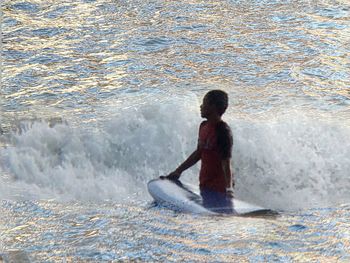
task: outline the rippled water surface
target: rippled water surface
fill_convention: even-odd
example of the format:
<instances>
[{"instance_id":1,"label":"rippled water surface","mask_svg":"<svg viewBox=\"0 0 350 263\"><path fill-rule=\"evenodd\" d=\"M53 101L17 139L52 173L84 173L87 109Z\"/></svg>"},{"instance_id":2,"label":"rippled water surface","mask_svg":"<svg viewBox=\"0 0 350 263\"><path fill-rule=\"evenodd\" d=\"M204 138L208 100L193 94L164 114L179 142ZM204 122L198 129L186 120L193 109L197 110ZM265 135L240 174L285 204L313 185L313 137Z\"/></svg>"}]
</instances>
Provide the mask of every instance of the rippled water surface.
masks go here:
<instances>
[{"instance_id":1,"label":"rippled water surface","mask_svg":"<svg viewBox=\"0 0 350 263\"><path fill-rule=\"evenodd\" d=\"M8 227L1 241L11 244L4 247L25 248L29 255L38 262L51 261L86 261L91 260L102 261L125 260L158 261L182 261L259 262L349 262L349 224L347 220L350 208L343 206L338 209L317 209L302 213L286 214L277 219L269 218L256 218L208 217L174 213L169 211L131 205L127 206L115 204L92 205L70 204L69 206L50 202L27 202L17 203L7 202L2 204L2 209L7 212L1 216L3 220L9 220Z\"/></svg>"},{"instance_id":2,"label":"rippled water surface","mask_svg":"<svg viewBox=\"0 0 350 263\"><path fill-rule=\"evenodd\" d=\"M28 114L43 107L54 108L55 114L66 111L90 115L95 106L123 98L126 93L134 92L150 96L154 93L166 90L170 92L197 91L213 86L227 87L235 98L236 110L245 112L262 111L278 106L303 106L335 111L347 111L349 104L349 4L345 1L153 1L40 1L28 2L4 1L3 6L3 54L4 58L3 83L3 107L6 112L24 112Z\"/></svg>"},{"instance_id":3,"label":"rippled water surface","mask_svg":"<svg viewBox=\"0 0 350 263\"><path fill-rule=\"evenodd\" d=\"M350 184L350 3L344 0L304 1L143 1L105 0L65 1L6 1L2 2L2 69L0 98L0 254L6 262L17 253L34 262L136 261L317 262L350 262L349 188ZM201 121L198 108L206 91L219 87L229 93L231 103L224 118L232 127L234 139L233 165L236 184L235 195L240 199L281 211L278 218L211 217L179 213L153 206L146 189L147 181L174 169L195 147L198 125ZM183 180L197 184L198 166L186 172Z\"/></svg>"}]
</instances>

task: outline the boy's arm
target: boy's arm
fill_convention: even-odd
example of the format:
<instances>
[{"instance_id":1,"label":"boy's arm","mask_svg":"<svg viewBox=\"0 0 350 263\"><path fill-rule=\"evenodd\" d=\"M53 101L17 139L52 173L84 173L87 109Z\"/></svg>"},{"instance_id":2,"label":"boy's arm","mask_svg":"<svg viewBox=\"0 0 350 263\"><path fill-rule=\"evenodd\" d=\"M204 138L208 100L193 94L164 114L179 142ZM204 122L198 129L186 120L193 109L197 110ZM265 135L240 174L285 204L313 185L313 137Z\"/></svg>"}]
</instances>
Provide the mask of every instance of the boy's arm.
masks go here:
<instances>
[{"instance_id":1,"label":"boy's arm","mask_svg":"<svg viewBox=\"0 0 350 263\"><path fill-rule=\"evenodd\" d=\"M184 171L192 166L198 162L201 158L202 144L199 138L198 139L197 149L174 171L168 175L166 176L160 176L161 179L167 178L173 180L178 180L180 177L183 171ZM200 125L199 132L204 124L207 122L203 121Z\"/></svg>"},{"instance_id":2,"label":"boy's arm","mask_svg":"<svg viewBox=\"0 0 350 263\"><path fill-rule=\"evenodd\" d=\"M227 191L226 192L228 196L233 197L233 190L234 182L232 177L231 166L231 159L229 158L227 158L222 160L222 167L223 169L226 186Z\"/></svg>"},{"instance_id":3,"label":"boy's arm","mask_svg":"<svg viewBox=\"0 0 350 263\"><path fill-rule=\"evenodd\" d=\"M167 176L166 177L166 178L174 180L178 180L181 175L181 173L195 164L200 160L200 151L198 147L175 171L174 171ZM165 177L160 177L163 178Z\"/></svg>"}]
</instances>

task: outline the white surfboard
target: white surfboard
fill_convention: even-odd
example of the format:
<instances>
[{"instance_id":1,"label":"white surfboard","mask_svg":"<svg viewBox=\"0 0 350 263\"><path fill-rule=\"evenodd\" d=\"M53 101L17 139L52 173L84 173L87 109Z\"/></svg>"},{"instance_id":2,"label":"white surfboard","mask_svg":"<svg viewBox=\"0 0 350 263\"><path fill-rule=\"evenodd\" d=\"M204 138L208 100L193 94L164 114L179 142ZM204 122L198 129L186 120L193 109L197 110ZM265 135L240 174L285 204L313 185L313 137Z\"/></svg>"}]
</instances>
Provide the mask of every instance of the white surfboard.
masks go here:
<instances>
[{"instance_id":1,"label":"white surfboard","mask_svg":"<svg viewBox=\"0 0 350 263\"><path fill-rule=\"evenodd\" d=\"M218 211L217 207L211 208L204 207L202 197L198 194L190 187L185 185L178 180L175 181L166 179L153 179L148 184L148 190L150 194L156 202L173 210L191 213L211 215L216 215L223 213ZM230 211L229 214L238 215L273 215L278 214L271 210L236 199L232 200L233 207L220 207L220 211Z\"/></svg>"}]
</instances>

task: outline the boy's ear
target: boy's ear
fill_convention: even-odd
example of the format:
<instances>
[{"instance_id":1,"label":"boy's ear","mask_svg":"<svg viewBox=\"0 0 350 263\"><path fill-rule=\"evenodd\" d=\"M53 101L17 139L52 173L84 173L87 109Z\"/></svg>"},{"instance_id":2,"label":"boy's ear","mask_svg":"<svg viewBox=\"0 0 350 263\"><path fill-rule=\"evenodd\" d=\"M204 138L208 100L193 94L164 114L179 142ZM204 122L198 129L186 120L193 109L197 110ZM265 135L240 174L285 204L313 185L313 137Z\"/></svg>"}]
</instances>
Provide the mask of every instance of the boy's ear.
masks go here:
<instances>
[{"instance_id":1,"label":"boy's ear","mask_svg":"<svg viewBox=\"0 0 350 263\"><path fill-rule=\"evenodd\" d=\"M216 105L214 104L213 103L211 107L218 113L219 111Z\"/></svg>"}]
</instances>

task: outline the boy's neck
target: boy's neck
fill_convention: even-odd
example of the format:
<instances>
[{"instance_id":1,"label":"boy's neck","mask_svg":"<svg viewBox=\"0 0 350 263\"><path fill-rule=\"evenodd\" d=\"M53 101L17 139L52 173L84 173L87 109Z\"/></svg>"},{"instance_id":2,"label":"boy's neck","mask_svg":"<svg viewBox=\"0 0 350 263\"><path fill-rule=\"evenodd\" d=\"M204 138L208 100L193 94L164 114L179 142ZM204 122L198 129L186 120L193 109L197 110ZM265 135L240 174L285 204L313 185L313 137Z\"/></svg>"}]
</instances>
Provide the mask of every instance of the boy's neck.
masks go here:
<instances>
[{"instance_id":1,"label":"boy's neck","mask_svg":"<svg viewBox=\"0 0 350 263\"><path fill-rule=\"evenodd\" d=\"M215 124L219 123L222 119L221 120L221 116L217 115L213 115L215 116L211 116L207 118L207 121L211 124Z\"/></svg>"}]
</instances>

